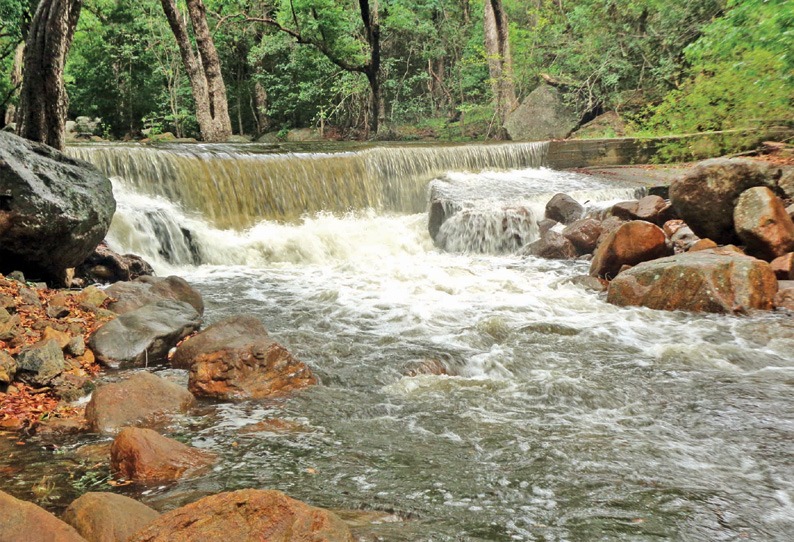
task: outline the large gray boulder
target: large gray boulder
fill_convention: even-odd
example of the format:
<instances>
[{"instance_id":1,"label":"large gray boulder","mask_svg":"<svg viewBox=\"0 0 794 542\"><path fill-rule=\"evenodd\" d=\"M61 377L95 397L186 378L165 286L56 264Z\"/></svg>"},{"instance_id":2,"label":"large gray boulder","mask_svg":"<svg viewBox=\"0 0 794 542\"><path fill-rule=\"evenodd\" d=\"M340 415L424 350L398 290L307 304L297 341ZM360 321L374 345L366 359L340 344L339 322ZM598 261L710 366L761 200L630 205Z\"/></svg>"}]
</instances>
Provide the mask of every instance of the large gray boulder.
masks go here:
<instances>
[{"instance_id":1,"label":"large gray boulder","mask_svg":"<svg viewBox=\"0 0 794 542\"><path fill-rule=\"evenodd\" d=\"M21 270L28 276L63 281L65 269L74 267L83 262L105 236L116 208L110 181L89 164L69 157L45 145L34 143L5 132L0 132L0 273Z\"/></svg>"},{"instance_id":2,"label":"large gray boulder","mask_svg":"<svg viewBox=\"0 0 794 542\"><path fill-rule=\"evenodd\" d=\"M734 229L734 208L739 197L745 191L756 186L765 186L774 190L781 190L777 185L784 173L780 167L763 162L746 159L730 159L718 158L701 162L671 184L669 193L671 202L679 218L683 219L696 235L702 238L708 238L719 244L739 243L739 239Z\"/></svg>"},{"instance_id":3,"label":"large gray boulder","mask_svg":"<svg viewBox=\"0 0 794 542\"><path fill-rule=\"evenodd\" d=\"M194 307L182 301L160 300L123 314L100 327L89 339L89 345L99 362L109 367L116 368L122 366L139 366L163 360L169 351L183 338L197 330L201 323L201 317Z\"/></svg>"},{"instance_id":4,"label":"large gray boulder","mask_svg":"<svg viewBox=\"0 0 794 542\"><path fill-rule=\"evenodd\" d=\"M204 311L203 299L200 294L183 279L177 276L160 277L148 276L141 276L130 282L117 282L105 289L105 293L113 299L108 305L109 309L118 314L124 314L142 307L148 304L164 300L171 300L180 301L190 304L201 315Z\"/></svg>"},{"instance_id":5,"label":"large gray boulder","mask_svg":"<svg viewBox=\"0 0 794 542\"><path fill-rule=\"evenodd\" d=\"M542 84L529 94L519 107L511 114L505 123L505 128L510 138L516 141L531 141L566 138L579 124L579 116L570 108L563 103L560 92L550 85Z\"/></svg>"}]
</instances>

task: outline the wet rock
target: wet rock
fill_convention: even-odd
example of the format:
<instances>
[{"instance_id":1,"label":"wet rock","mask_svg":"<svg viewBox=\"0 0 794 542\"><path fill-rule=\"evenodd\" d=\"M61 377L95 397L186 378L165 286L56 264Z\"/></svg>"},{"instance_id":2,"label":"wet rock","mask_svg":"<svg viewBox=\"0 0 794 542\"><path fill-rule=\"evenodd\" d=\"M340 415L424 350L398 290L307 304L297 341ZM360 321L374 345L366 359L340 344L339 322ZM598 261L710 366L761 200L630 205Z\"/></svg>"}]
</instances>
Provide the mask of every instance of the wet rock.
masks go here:
<instances>
[{"instance_id":1,"label":"wet rock","mask_svg":"<svg viewBox=\"0 0 794 542\"><path fill-rule=\"evenodd\" d=\"M42 508L32 503L20 500L0 490L0 540L7 542L37 541L60 542L86 542L84 538L73 528Z\"/></svg>"},{"instance_id":2,"label":"wet rock","mask_svg":"<svg viewBox=\"0 0 794 542\"><path fill-rule=\"evenodd\" d=\"M558 222L550 219L545 218L537 222L540 236L542 237L545 233L549 231L558 224Z\"/></svg>"},{"instance_id":3,"label":"wet rock","mask_svg":"<svg viewBox=\"0 0 794 542\"><path fill-rule=\"evenodd\" d=\"M519 253L522 255L534 256L549 259L575 259L578 253L572 242L561 234L554 231L550 230L541 238L525 246Z\"/></svg>"},{"instance_id":4,"label":"wet rock","mask_svg":"<svg viewBox=\"0 0 794 542\"><path fill-rule=\"evenodd\" d=\"M581 255L592 253L597 246L598 240L602 233L601 221L591 218L586 218L576 221L569 225L562 231L562 235L571 242L576 249L577 253Z\"/></svg>"},{"instance_id":5,"label":"wet rock","mask_svg":"<svg viewBox=\"0 0 794 542\"><path fill-rule=\"evenodd\" d=\"M78 533L89 542L110 542L125 541L144 527L159 517L159 513L147 506L135 500L125 496L107 492L89 492L84 494L70 504L63 515L63 520L76 529Z\"/></svg>"},{"instance_id":6,"label":"wet rock","mask_svg":"<svg viewBox=\"0 0 794 542\"><path fill-rule=\"evenodd\" d=\"M671 203L660 196L654 195L649 195L640 199L635 213L636 219L648 221L658 225L661 225L671 219L673 212Z\"/></svg>"},{"instance_id":7,"label":"wet rock","mask_svg":"<svg viewBox=\"0 0 794 542\"><path fill-rule=\"evenodd\" d=\"M295 391L317 383L316 379L307 366L292 356L284 347L270 339L264 326L258 318L245 315L229 318L210 326L179 346L171 361L175 367L189 368L190 372L188 388L197 396L213 397L227 400L250 398L258 398Z\"/></svg>"},{"instance_id":8,"label":"wet rock","mask_svg":"<svg viewBox=\"0 0 794 542\"><path fill-rule=\"evenodd\" d=\"M125 426L143 426L156 424L163 417L188 410L195 402L193 395L184 387L147 372L138 372L120 382L98 386L86 408L86 420L93 431L109 434L114 434Z\"/></svg>"},{"instance_id":9,"label":"wet rock","mask_svg":"<svg viewBox=\"0 0 794 542\"><path fill-rule=\"evenodd\" d=\"M149 276L154 274L153 267L137 255L129 254L121 255L110 249L104 240L94 250L75 270L75 278L82 280L85 284L98 283L112 283L120 281L129 281L141 276Z\"/></svg>"},{"instance_id":10,"label":"wet rock","mask_svg":"<svg viewBox=\"0 0 794 542\"><path fill-rule=\"evenodd\" d=\"M746 251L750 254L769 261L788 252L794 251L794 223L787 213L782 202L768 187L756 187L747 190L740 195L736 203L733 215L736 232L741 240L746 244Z\"/></svg>"},{"instance_id":11,"label":"wet rock","mask_svg":"<svg viewBox=\"0 0 794 542\"><path fill-rule=\"evenodd\" d=\"M734 207L738 198L744 191L754 187L763 186L774 188L782 170L766 163L747 159L724 159L720 158L703 161L690 170L681 178L674 181L670 188L670 197L673 207L680 218L684 220L697 236L714 240L719 244L735 243L739 240L734 230Z\"/></svg>"},{"instance_id":12,"label":"wet rock","mask_svg":"<svg viewBox=\"0 0 794 542\"><path fill-rule=\"evenodd\" d=\"M90 394L95 388L93 381L87 377L79 375L65 373L53 379L50 384L55 395L66 402L74 402Z\"/></svg>"},{"instance_id":13,"label":"wet rock","mask_svg":"<svg viewBox=\"0 0 794 542\"><path fill-rule=\"evenodd\" d=\"M559 90L551 85L541 84L527 96L521 104L510 114L505 123L504 127L510 138L515 141L538 141L552 139L565 139L579 125L580 117L565 104Z\"/></svg>"},{"instance_id":14,"label":"wet rock","mask_svg":"<svg viewBox=\"0 0 794 542\"><path fill-rule=\"evenodd\" d=\"M545 218L566 224L570 224L582 218L584 210L583 206L566 194L559 193L554 195L545 208Z\"/></svg>"},{"instance_id":15,"label":"wet rock","mask_svg":"<svg viewBox=\"0 0 794 542\"><path fill-rule=\"evenodd\" d=\"M609 283L606 280L596 277L588 275L580 275L570 278L564 282L583 287L586 290L598 292L606 292Z\"/></svg>"},{"instance_id":16,"label":"wet rock","mask_svg":"<svg viewBox=\"0 0 794 542\"><path fill-rule=\"evenodd\" d=\"M4 384L8 384L12 382L17 370L17 365L15 360L8 353L3 350L0 350L0 385Z\"/></svg>"},{"instance_id":17,"label":"wet rock","mask_svg":"<svg viewBox=\"0 0 794 542\"><path fill-rule=\"evenodd\" d=\"M201 323L201 317L192 306L185 302L169 300L161 300L123 314L103 325L89 338L89 345L100 362L105 365L114 368L122 366L140 366L164 360L170 350L183 338L197 330Z\"/></svg>"},{"instance_id":18,"label":"wet rock","mask_svg":"<svg viewBox=\"0 0 794 542\"><path fill-rule=\"evenodd\" d=\"M794 280L794 252L791 252L774 259L770 264L774 272L779 281L786 280Z\"/></svg>"},{"instance_id":19,"label":"wet rock","mask_svg":"<svg viewBox=\"0 0 794 542\"><path fill-rule=\"evenodd\" d=\"M641 262L663 257L673 253L667 244L667 239L663 231L656 225L643 221L631 221L623 224L600 243L594 254L590 270L590 275L609 279L615 277L624 265L633 266Z\"/></svg>"},{"instance_id":20,"label":"wet rock","mask_svg":"<svg viewBox=\"0 0 794 542\"><path fill-rule=\"evenodd\" d=\"M607 301L618 306L641 306L662 310L682 310L696 312L731 313L743 313L753 309L767 310L772 308L777 288L777 281L769 264L760 260L721 249L712 249L682 254L641 263L622 273L610 283Z\"/></svg>"},{"instance_id":21,"label":"wet rock","mask_svg":"<svg viewBox=\"0 0 794 542\"><path fill-rule=\"evenodd\" d=\"M62 350L56 340L48 340L32 346L20 352L17 358L17 377L21 380L35 386L45 386L66 369L66 365Z\"/></svg>"},{"instance_id":22,"label":"wet rock","mask_svg":"<svg viewBox=\"0 0 794 542\"><path fill-rule=\"evenodd\" d=\"M116 300L107 305L109 309L118 314L124 314L162 300L171 300L180 301L190 304L201 316L204 311L204 306L202 296L182 278L175 276L171 276L163 278L157 277L142 276L130 282L117 282L106 289L105 293Z\"/></svg>"},{"instance_id":23,"label":"wet rock","mask_svg":"<svg viewBox=\"0 0 794 542\"><path fill-rule=\"evenodd\" d=\"M613 205L610 211L612 215L625 221L629 221L637 219L637 211L639 203L636 199L628 201L619 202Z\"/></svg>"},{"instance_id":24,"label":"wet rock","mask_svg":"<svg viewBox=\"0 0 794 542\"><path fill-rule=\"evenodd\" d=\"M144 482L159 482L172 481L195 474L209 467L215 460L215 456L207 452L188 446L177 441L163 436L150 429L133 427L125 427L118 433L111 446L111 469L125 479Z\"/></svg>"},{"instance_id":25,"label":"wet rock","mask_svg":"<svg viewBox=\"0 0 794 542\"><path fill-rule=\"evenodd\" d=\"M16 268L30 275L61 281L65 275L65 270L81 263L105 236L116 208L110 181L89 164L69 157L47 146L32 142L7 133L0 133L0 198L0 272L8 273Z\"/></svg>"},{"instance_id":26,"label":"wet rock","mask_svg":"<svg viewBox=\"0 0 794 542\"><path fill-rule=\"evenodd\" d=\"M600 245L608 236L627 222L615 216L611 216L601 221L601 233L597 241L596 246Z\"/></svg>"},{"instance_id":27,"label":"wet rock","mask_svg":"<svg viewBox=\"0 0 794 542\"><path fill-rule=\"evenodd\" d=\"M42 421L36 428L36 436L50 441L54 441L60 445L59 439L67 435L73 435L81 433L87 429L84 423L84 420L72 418L49 418Z\"/></svg>"},{"instance_id":28,"label":"wet rock","mask_svg":"<svg viewBox=\"0 0 794 542\"><path fill-rule=\"evenodd\" d=\"M348 526L337 516L329 511L314 507L290 498L278 491L247 489L210 496L183 507L164 514L148 526L131 538L129 542L190 542L200 540L226 540L238 542L257 542L264 540L271 542L354 542Z\"/></svg>"},{"instance_id":29,"label":"wet rock","mask_svg":"<svg viewBox=\"0 0 794 542\"><path fill-rule=\"evenodd\" d=\"M421 375L433 375L435 376L450 375L446 366L439 360L435 358L427 358L422 360L410 363L403 368L402 372L403 376L414 377Z\"/></svg>"},{"instance_id":30,"label":"wet rock","mask_svg":"<svg viewBox=\"0 0 794 542\"><path fill-rule=\"evenodd\" d=\"M311 428L298 422L276 418L268 418L255 423L241 427L238 432L242 434L265 433L303 433L310 432Z\"/></svg>"}]
</instances>

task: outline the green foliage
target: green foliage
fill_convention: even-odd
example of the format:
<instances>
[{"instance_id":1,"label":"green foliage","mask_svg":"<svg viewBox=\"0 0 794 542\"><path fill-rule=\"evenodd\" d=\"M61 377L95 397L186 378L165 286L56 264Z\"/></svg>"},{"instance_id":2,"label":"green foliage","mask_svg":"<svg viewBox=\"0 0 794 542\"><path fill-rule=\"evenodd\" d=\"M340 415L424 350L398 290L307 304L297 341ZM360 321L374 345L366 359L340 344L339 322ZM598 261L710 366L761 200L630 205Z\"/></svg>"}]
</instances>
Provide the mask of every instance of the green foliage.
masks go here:
<instances>
[{"instance_id":1,"label":"green foliage","mask_svg":"<svg viewBox=\"0 0 794 542\"><path fill-rule=\"evenodd\" d=\"M652 109L652 114L646 124L646 129L655 132L679 133L749 127L760 121L790 121L794 119L794 48L794 4L786 0L732 0L725 15L712 23L705 29L702 37L685 50L685 55L691 66L688 79L677 89L668 94L660 105Z\"/></svg>"}]
</instances>

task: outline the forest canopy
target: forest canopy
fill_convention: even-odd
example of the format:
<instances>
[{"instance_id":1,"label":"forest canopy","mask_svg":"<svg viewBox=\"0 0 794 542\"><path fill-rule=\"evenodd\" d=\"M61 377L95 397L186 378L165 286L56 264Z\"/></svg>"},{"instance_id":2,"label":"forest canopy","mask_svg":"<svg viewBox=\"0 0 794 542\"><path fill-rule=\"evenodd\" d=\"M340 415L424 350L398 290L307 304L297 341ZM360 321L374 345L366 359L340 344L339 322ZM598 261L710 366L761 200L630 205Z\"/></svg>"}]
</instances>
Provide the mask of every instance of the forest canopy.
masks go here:
<instances>
[{"instance_id":1,"label":"forest canopy","mask_svg":"<svg viewBox=\"0 0 794 542\"><path fill-rule=\"evenodd\" d=\"M255 135L313 126L334 137L371 137L369 126L388 135L480 138L497 135L494 88L483 26L485 3L481 0L206 0L206 19L219 56L233 133ZM545 80L553 82L584 121L606 111L618 112L635 132L662 134L744 127L760 121L792 123L794 84L794 3L786 0L504 0L498 3L506 18L512 61L511 82L520 101ZM199 135L191 84L160 0L85 0L64 71L71 118L80 115L102 118L102 133L109 138L170 131L180 138ZM6 112L18 99L20 46L26 35L38 0L0 0L0 112Z\"/></svg>"}]
</instances>

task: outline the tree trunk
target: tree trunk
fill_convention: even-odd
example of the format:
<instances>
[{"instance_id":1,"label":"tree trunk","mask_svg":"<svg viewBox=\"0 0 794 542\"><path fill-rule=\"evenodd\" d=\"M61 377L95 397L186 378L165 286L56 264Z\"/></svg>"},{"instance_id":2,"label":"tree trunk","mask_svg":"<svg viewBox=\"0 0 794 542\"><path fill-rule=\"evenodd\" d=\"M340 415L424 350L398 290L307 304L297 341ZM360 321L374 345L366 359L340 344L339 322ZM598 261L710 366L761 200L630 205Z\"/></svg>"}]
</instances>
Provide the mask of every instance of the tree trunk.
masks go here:
<instances>
[{"instance_id":1,"label":"tree trunk","mask_svg":"<svg viewBox=\"0 0 794 542\"><path fill-rule=\"evenodd\" d=\"M485 47L487 56L492 89L496 107L496 113L500 123L500 129L504 124L508 115L517 105L511 56L510 52L507 17L502 4L501 0L486 0L484 14Z\"/></svg>"},{"instance_id":2,"label":"tree trunk","mask_svg":"<svg viewBox=\"0 0 794 542\"><path fill-rule=\"evenodd\" d=\"M377 0L371 8L369 0L359 0L360 12L365 31L366 38L370 51L370 61L365 67L364 72L367 77L371 91L370 109L368 130L377 134L384 124L385 118L385 107L382 103L382 95L380 87L380 33L378 7Z\"/></svg>"},{"instance_id":3,"label":"tree trunk","mask_svg":"<svg viewBox=\"0 0 794 542\"><path fill-rule=\"evenodd\" d=\"M68 97L64 87L63 70L82 6L82 0L41 0L34 15L26 42L24 58L24 72L20 96L20 105L18 116L17 134L28 139L44 143L60 150L65 147L65 122L68 109Z\"/></svg>"},{"instance_id":4,"label":"tree trunk","mask_svg":"<svg viewBox=\"0 0 794 542\"><path fill-rule=\"evenodd\" d=\"M255 118L257 125L257 135L261 135L267 132L270 127L270 120L267 113L268 105L268 99L266 90L262 84L257 81L254 85L253 99L254 105Z\"/></svg>"},{"instance_id":5,"label":"tree trunk","mask_svg":"<svg viewBox=\"0 0 794 542\"><path fill-rule=\"evenodd\" d=\"M197 58L190 41L185 22L177 9L175 0L161 0L164 12L177 42L184 65L189 78L196 108L196 115L202 140L210 142L225 141L232 133L225 87L221 74L220 62L206 20L206 10L201 0L187 0L188 13L194 32L199 55Z\"/></svg>"}]
</instances>

